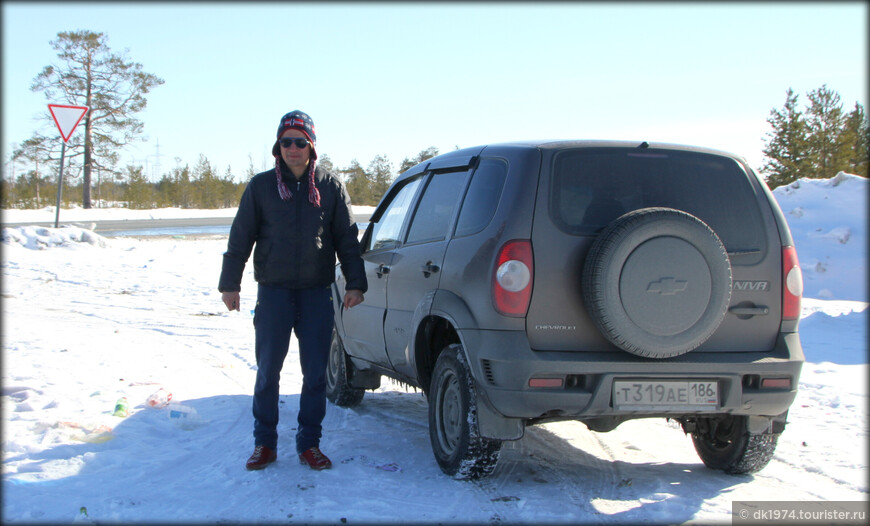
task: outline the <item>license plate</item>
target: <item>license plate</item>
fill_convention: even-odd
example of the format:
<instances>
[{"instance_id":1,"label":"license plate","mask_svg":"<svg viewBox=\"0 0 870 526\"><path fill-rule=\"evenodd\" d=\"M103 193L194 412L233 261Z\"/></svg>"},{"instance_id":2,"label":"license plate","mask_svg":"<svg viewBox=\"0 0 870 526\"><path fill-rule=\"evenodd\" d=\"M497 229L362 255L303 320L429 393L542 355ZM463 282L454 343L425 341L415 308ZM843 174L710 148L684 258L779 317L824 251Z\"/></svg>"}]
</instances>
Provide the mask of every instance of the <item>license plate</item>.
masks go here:
<instances>
[{"instance_id":1,"label":"license plate","mask_svg":"<svg viewBox=\"0 0 870 526\"><path fill-rule=\"evenodd\" d=\"M705 410L716 409L719 403L718 390L718 383L714 380L665 380L659 381L637 380L616 380L613 384L612 396L614 408L622 410L679 410L696 409Z\"/></svg>"}]
</instances>

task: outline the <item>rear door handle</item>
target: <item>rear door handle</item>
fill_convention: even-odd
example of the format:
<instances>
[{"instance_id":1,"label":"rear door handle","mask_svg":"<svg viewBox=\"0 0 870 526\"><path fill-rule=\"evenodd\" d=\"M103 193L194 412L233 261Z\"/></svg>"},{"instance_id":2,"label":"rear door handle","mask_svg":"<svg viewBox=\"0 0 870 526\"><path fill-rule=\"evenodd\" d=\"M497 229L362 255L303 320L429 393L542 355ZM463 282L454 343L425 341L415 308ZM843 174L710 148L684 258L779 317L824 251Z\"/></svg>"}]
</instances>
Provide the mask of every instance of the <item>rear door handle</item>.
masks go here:
<instances>
[{"instance_id":1,"label":"rear door handle","mask_svg":"<svg viewBox=\"0 0 870 526\"><path fill-rule=\"evenodd\" d=\"M390 270L390 267L383 264L380 264L375 272L378 278L383 278L385 274L389 274Z\"/></svg>"},{"instance_id":2,"label":"rear door handle","mask_svg":"<svg viewBox=\"0 0 870 526\"><path fill-rule=\"evenodd\" d=\"M428 278L431 274L439 271L440 267L436 265L429 261L420 269L423 273L424 277Z\"/></svg>"},{"instance_id":3,"label":"rear door handle","mask_svg":"<svg viewBox=\"0 0 870 526\"><path fill-rule=\"evenodd\" d=\"M770 311L769 307L763 306L737 306L729 308L729 312L735 315L740 316L748 317L764 315L768 315Z\"/></svg>"}]
</instances>

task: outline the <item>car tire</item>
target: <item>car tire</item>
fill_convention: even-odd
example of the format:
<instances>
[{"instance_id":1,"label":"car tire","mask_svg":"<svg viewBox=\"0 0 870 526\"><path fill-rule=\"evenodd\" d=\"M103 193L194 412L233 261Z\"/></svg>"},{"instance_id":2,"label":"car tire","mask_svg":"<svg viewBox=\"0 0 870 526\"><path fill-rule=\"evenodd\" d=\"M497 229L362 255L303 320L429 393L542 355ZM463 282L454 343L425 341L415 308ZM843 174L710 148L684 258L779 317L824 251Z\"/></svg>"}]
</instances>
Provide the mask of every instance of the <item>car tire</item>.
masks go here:
<instances>
[{"instance_id":1,"label":"car tire","mask_svg":"<svg viewBox=\"0 0 870 526\"><path fill-rule=\"evenodd\" d=\"M365 394L365 389L352 387L349 383L348 369L353 365L349 365L347 356L340 338L335 330L333 332L326 374L326 392L328 400L341 407L352 407L360 404Z\"/></svg>"},{"instance_id":2,"label":"car tire","mask_svg":"<svg viewBox=\"0 0 870 526\"><path fill-rule=\"evenodd\" d=\"M747 428L748 416L730 415L724 418L708 419L707 424L698 428L703 430L692 432L692 439L696 452L707 467L731 474L745 474L758 472L766 466L773 457L779 437L779 433L757 434L750 433Z\"/></svg>"},{"instance_id":3,"label":"car tire","mask_svg":"<svg viewBox=\"0 0 870 526\"><path fill-rule=\"evenodd\" d=\"M582 270L583 299L590 316L605 338L618 348L639 356L661 359L684 354L702 345L717 329L726 315L731 295L731 268L728 254L716 233L700 219L685 212L669 208L645 208L628 213L616 219L601 232L590 249Z\"/></svg>"},{"instance_id":4,"label":"car tire","mask_svg":"<svg viewBox=\"0 0 870 526\"><path fill-rule=\"evenodd\" d=\"M502 441L480 437L477 416L477 401L472 377L461 345L455 344L445 348L438 358L433 372L429 396L429 424L430 438L434 455L439 466L443 472L457 479L478 479L491 474L495 468L498 461Z\"/></svg>"}]
</instances>

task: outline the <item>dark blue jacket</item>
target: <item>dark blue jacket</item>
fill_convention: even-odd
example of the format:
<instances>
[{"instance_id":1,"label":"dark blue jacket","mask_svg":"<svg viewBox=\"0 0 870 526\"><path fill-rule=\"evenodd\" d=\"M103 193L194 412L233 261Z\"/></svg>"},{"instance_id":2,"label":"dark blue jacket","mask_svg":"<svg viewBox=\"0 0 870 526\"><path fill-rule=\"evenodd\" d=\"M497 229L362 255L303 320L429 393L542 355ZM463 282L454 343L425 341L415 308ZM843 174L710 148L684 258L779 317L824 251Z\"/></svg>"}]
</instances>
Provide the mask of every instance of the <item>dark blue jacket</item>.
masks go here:
<instances>
[{"instance_id":1,"label":"dark blue jacket","mask_svg":"<svg viewBox=\"0 0 870 526\"><path fill-rule=\"evenodd\" d=\"M321 207L317 208L308 201L308 177L303 176L298 182L284 165L282 172L285 182L294 196L283 202L279 193L274 169L258 174L251 179L244 192L230 231L227 250L224 254L219 286L221 292L239 291L245 265L255 244L254 257L254 279L261 284L297 289L328 286L335 281L336 253L346 280L346 289L367 290L367 283L358 240L358 228L354 220L349 196L342 182L333 174L318 166L315 173L315 184L320 193Z\"/></svg>"}]
</instances>

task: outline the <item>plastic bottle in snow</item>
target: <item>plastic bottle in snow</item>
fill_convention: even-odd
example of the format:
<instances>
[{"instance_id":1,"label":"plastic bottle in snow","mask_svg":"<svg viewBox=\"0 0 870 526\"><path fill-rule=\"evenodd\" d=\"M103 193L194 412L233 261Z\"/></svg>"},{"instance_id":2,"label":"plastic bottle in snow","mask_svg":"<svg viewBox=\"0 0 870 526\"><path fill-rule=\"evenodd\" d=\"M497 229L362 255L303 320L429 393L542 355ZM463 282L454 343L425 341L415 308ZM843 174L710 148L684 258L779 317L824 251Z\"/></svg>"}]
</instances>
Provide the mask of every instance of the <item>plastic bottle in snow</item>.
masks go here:
<instances>
[{"instance_id":1,"label":"plastic bottle in snow","mask_svg":"<svg viewBox=\"0 0 870 526\"><path fill-rule=\"evenodd\" d=\"M149 407L158 408L162 408L167 406L172 398L172 394L163 388L160 388L159 390L152 394L147 398L146 403Z\"/></svg>"},{"instance_id":2,"label":"plastic bottle in snow","mask_svg":"<svg viewBox=\"0 0 870 526\"><path fill-rule=\"evenodd\" d=\"M122 397L117 401L114 409L113 416L121 417L125 417L129 416L129 408L128 401L126 397Z\"/></svg>"},{"instance_id":3,"label":"plastic bottle in snow","mask_svg":"<svg viewBox=\"0 0 870 526\"><path fill-rule=\"evenodd\" d=\"M193 414L195 414L195 410L189 407L178 404L173 404L169 409L169 417L172 419L185 419L189 417Z\"/></svg>"},{"instance_id":4,"label":"plastic bottle in snow","mask_svg":"<svg viewBox=\"0 0 870 526\"><path fill-rule=\"evenodd\" d=\"M203 423L196 410L191 407L175 403L169 405L169 418L180 428L188 430L197 427Z\"/></svg>"}]
</instances>

